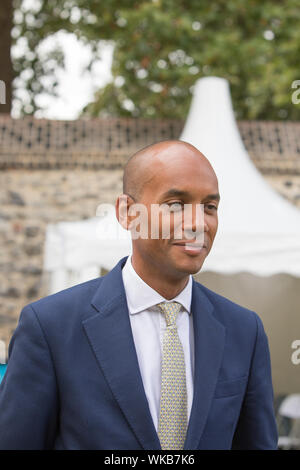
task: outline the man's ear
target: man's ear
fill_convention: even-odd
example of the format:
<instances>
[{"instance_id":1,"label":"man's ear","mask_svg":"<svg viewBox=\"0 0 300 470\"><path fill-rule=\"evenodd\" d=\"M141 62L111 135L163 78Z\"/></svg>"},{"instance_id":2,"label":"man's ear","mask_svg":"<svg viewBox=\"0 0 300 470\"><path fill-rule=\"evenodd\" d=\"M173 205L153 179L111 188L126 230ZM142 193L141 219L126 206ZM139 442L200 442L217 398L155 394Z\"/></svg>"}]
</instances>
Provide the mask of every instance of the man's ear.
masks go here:
<instances>
[{"instance_id":1,"label":"man's ear","mask_svg":"<svg viewBox=\"0 0 300 470\"><path fill-rule=\"evenodd\" d=\"M117 199L115 207L116 212L116 216L119 222L124 229L129 230L128 210L131 204L130 197L125 194L121 194Z\"/></svg>"}]
</instances>

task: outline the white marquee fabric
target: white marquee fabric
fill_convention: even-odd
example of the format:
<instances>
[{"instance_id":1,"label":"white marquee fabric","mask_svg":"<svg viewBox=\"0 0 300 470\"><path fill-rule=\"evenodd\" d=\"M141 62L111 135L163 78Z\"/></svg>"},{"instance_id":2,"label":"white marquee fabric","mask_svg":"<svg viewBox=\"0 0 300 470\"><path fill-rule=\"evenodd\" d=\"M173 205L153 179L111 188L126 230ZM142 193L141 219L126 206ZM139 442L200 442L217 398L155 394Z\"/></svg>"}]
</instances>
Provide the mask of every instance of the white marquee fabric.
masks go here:
<instances>
[{"instance_id":1,"label":"white marquee fabric","mask_svg":"<svg viewBox=\"0 0 300 470\"><path fill-rule=\"evenodd\" d=\"M299 367L294 365L291 359L293 340L299 339L300 323L299 309L300 297L300 211L270 187L251 160L245 149L237 127L232 107L228 82L221 78L212 77L200 79L195 85L194 95L188 117L180 139L194 145L209 159L218 177L221 197L219 213L219 228L213 247L196 279L210 289L258 313L263 322L268 337L271 355L274 395L300 392Z\"/></svg>"},{"instance_id":2,"label":"white marquee fabric","mask_svg":"<svg viewBox=\"0 0 300 470\"><path fill-rule=\"evenodd\" d=\"M53 293L78 283L98 277L101 273L101 269L108 271L112 269L117 262L123 257L131 253L131 240L129 232L123 229L116 219L114 207L111 205L103 205L103 214L99 214L93 218L81 221L71 222L62 222L55 224L49 224L46 231L46 235L44 261L44 268L45 272L48 276L48 287L49 293Z\"/></svg>"},{"instance_id":3,"label":"white marquee fabric","mask_svg":"<svg viewBox=\"0 0 300 470\"><path fill-rule=\"evenodd\" d=\"M218 177L221 197L219 213L219 228L213 247L201 271L212 271L222 273L234 273L243 271L265 276L280 273L287 273L300 277L300 211L270 186L252 162L244 146L237 127L232 106L228 82L224 79L215 77L206 77L196 82L190 110L180 139L190 143L200 150L210 161Z\"/></svg>"}]
</instances>

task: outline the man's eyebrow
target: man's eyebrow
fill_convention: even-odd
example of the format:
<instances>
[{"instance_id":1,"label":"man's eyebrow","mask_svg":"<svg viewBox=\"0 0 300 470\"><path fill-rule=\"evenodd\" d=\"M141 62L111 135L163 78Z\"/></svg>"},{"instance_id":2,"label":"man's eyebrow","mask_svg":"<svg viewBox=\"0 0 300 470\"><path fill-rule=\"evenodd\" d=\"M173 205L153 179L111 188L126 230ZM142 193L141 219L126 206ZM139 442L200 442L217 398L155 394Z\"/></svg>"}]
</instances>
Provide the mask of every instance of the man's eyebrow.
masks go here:
<instances>
[{"instance_id":1,"label":"man's eyebrow","mask_svg":"<svg viewBox=\"0 0 300 470\"><path fill-rule=\"evenodd\" d=\"M162 194L161 198L174 197L182 197L190 195L188 191L181 190L174 188L169 189L169 190Z\"/></svg>"},{"instance_id":2,"label":"man's eyebrow","mask_svg":"<svg viewBox=\"0 0 300 470\"><path fill-rule=\"evenodd\" d=\"M215 200L219 201L220 199L220 194L218 193L214 193L216 194L211 194L206 196L204 199L205 200Z\"/></svg>"},{"instance_id":3,"label":"man's eyebrow","mask_svg":"<svg viewBox=\"0 0 300 470\"><path fill-rule=\"evenodd\" d=\"M182 190L175 188L171 188L171 189L165 192L161 197L163 199L169 197L183 197L190 196L190 194L188 191ZM205 201L210 200L214 200L219 201L220 199L220 194L218 193L214 193L216 194L211 194L207 195L204 199Z\"/></svg>"}]
</instances>

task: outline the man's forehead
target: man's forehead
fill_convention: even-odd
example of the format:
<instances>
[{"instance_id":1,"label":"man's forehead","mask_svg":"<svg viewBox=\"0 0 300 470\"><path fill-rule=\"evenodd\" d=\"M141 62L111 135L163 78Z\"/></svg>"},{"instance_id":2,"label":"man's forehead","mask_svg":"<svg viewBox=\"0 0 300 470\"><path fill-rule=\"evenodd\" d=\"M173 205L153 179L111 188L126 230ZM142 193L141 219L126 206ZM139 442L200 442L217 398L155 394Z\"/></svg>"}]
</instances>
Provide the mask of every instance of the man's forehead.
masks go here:
<instances>
[{"instance_id":1,"label":"man's forehead","mask_svg":"<svg viewBox=\"0 0 300 470\"><path fill-rule=\"evenodd\" d=\"M154 160L145 173L153 178L158 183L164 186L167 185L171 187L175 181L182 186L189 185L191 186L205 183L214 186L218 186L218 181L215 173L209 161L204 157L203 159L194 157L190 158L185 155L176 155L168 159L158 158L156 165Z\"/></svg>"},{"instance_id":2,"label":"man's forehead","mask_svg":"<svg viewBox=\"0 0 300 470\"><path fill-rule=\"evenodd\" d=\"M180 165L175 161L171 160L171 164L168 165L166 161L158 161L157 166L153 165L145 175L143 183L143 189L148 193L155 193L157 197L163 198L170 197L194 197L198 198L199 196L203 197L214 194L218 194L218 181L214 171L208 162L203 162L200 166L198 161L187 161L183 159Z\"/></svg>"}]
</instances>

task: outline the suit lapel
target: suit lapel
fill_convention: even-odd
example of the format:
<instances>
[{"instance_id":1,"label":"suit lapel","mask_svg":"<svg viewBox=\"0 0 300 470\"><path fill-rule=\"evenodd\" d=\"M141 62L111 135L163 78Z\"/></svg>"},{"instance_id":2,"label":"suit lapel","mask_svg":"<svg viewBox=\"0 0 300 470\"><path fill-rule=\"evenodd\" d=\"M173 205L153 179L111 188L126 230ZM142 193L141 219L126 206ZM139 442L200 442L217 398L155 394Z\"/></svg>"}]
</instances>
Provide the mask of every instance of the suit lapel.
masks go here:
<instances>
[{"instance_id":1,"label":"suit lapel","mask_svg":"<svg viewBox=\"0 0 300 470\"><path fill-rule=\"evenodd\" d=\"M99 365L116 400L142 447L151 450L160 449L160 444L151 416L141 377L132 333L121 271L127 258L123 258L113 270L103 278L99 287L93 299L92 303L98 312L95 316L89 318L82 323Z\"/></svg>"},{"instance_id":2,"label":"suit lapel","mask_svg":"<svg viewBox=\"0 0 300 470\"><path fill-rule=\"evenodd\" d=\"M193 317L195 346L194 396L185 445L185 449L197 449L209 411L217 380L222 359L225 340L225 327L218 322L212 314L213 306L201 288L201 286L193 280L192 304L191 309Z\"/></svg>"}]
</instances>

